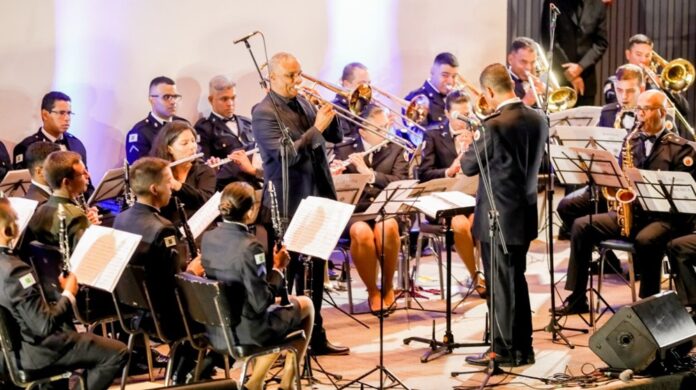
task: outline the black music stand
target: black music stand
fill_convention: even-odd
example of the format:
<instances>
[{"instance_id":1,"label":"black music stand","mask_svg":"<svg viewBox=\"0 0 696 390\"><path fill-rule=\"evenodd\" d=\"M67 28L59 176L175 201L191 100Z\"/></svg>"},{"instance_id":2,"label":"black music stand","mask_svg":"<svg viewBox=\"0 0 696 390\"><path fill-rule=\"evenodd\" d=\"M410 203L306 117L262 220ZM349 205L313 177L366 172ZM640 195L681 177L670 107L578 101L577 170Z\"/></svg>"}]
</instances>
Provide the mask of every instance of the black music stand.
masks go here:
<instances>
[{"instance_id":1,"label":"black music stand","mask_svg":"<svg viewBox=\"0 0 696 390\"><path fill-rule=\"evenodd\" d=\"M0 183L0 191L5 194L6 197L11 197L15 196L19 197L23 197L26 193L31 182L31 177L28 169L22 169L18 170L14 170L8 171L6 175Z\"/></svg>"},{"instance_id":2,"label":"black music stand","mask_svg":"<svg viewBox=\"0 0 696 390\"><path fill-rule=\"evenodd\" d=\"M636 197L644 211L661 212L676 214L680 213L689 214L696 214L696 182L688 172L658 171L644 170L640 170L636 168L630 168L626 170L626 174L633 183L633 187L636 191Z\"/></svg>"},{"instance_id":3,"label":"black music stand","mask_svg":"<svg viewBox=\"0 0 696 390\"><path fill-rule=\"evenodd\" d=\"M110 169L104 173L101 181L96 188L87 202L88 206L92 206L99 202L116 198L125 194L124 167L120 168Z\"/></svg>"},{"instance_id":4,"label":"black music stand","mask_svg":"<svg viewBox=\"0 0 696 390\"><path fill-rule=\"evenodd\" d=\"M626 134L626 130L604 127L580 126L557 126L556 131L557 137L563 146L606 150L611 152L616 156L620 155Z\"/></svg>"},{"instance_id":5,"label":"black music stand","mask_svg":"<svg viewBox=\"0 0 696 390\"><path fill-rule=\"evenodd\" d=\"M589 106L582 106L549 114L550 127L553 128L560 125L575 126L591 126L598 122L601 114L601 107Z\"/></svg>"}]
</instances>

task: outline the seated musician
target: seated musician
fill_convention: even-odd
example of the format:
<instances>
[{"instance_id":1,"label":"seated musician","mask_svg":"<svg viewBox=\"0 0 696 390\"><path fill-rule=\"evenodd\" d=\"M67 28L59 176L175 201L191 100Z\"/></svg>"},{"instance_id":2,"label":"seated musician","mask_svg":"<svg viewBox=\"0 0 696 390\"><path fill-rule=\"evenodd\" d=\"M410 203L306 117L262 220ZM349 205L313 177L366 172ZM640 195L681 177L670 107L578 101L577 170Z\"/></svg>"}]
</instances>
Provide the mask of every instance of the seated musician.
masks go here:
<instances>
[{"instance_id":1,"label":"seated musician","mask_svg":"<svg viewBox=\"0 0 696 390\"><path fill-rule=\"evenodd\" d=\"M670 263L670 267L675 276L675 289L683 305L689 308L692 317L696 317L696 226L692 226L690 233L670 241L667 247L667 253Z\"/></svg>"},{"instance_id":2,"label":"seated musician","mask_svg":"<svg viewBox=\"0 0 696 390\"><path fill-rule=\"evenodd\" d=\"M508 67L508 71L514 83L514 89L515 95L521 99L527 105L531 107L536 107L537 103L533 88L530 83L534 83L537 94L544 94L546 87L538 78L534 77L530 80L529 75L534 75L535 71L534 65L538 60L534 41L527 37L517 37L512 41L507 57Z\"/></svg>"},{"instance_id":3,"label":"seated musician","mask_svg":"<svg viewBox=\"0 0 696 390\"><path fill-rule=\"evenodd\" d=\"M440 125L430 128L425 135L422 160L419 170L419 177L422 182L445 177L454 177L461 172L461 166L458 158L468 149L473 141L473 134L466 123L451 116L454 111L464 116L468 116L472 110L470 97L466 93L459 91L453 91L445 98L447 121ZM477 268L474 253L474 244L471 229L473 222L473 215L468 217L461 215L452 218L452 229L454 233L454 247L470 273L475 290L482 297L486 296L485 280L482 273Z\"/></svg>"},{"instance_id":4,"label":"seated musician","mask_svg":"<svg viewBox=\"0 0 696 390\"><path fill-rule=\"evenodd\" d=\"M223 191L219 208L223 222L214 229L204 234L202 241L202 264L208 277L225 283L231 295L228 302L241 309L241 321L234 330L237 338L235 342L240 344L266 346L280 343L290 332L300 329L304 330L306 338L296 342L294 346L302 363L312 332L314 320L314 309L311 299L305 296L289 296L290 306L280 306L277 301L283 278L283 271L287 267L290 257L285 247L273 250L273 269L267 273L264 248L248 230L247 224L252 223L252 218L255 193L251 186L243 182L235 182L227 185ZM264 389L264 376L277 357L278 354L257 359L252 376L244 385L248 390ZM285 358L285 370L279 388L286 389L293 389L294 370L293 359ZM226 343L223 332L219 328L208 327L208 336L214 347L220 350L226 350Z\"/></svg>"},{"instance_id":5,"label":"seated musician","mask_svg":"<svg viewBox=\"0 0 696 390\"><path fill-rule=\"evenodd\" d=\"M232 161L221 166L217 172L217 188L221 190L227 184L234 181L246 181L257 189L261 188L263 181L263 171L254 167L246 151L255 148L255 143L251 127L251 119L235 113L236 103L236 84L224 75L219 75L212 78L209 83L209 93L208 100L211 106L210 116L199 119L194 128L200 136L199 145L206 159L212 157L221 159L231 157Z\"/></svg>"},{"instance_id":6,"label":"seated musician","mask_svg":"<svg viewBox=\"0 0 696 390\"><path fill-rule=\"evenodd\" d=\"M395 298L393 286L393 278L396 268L400 244L399 224L395 218L388 218L381 223L357 221L350 226L351 255L360 276L367 288L369 308L373 314L378 315L381 305L386 310L393 306ZM364 190L356 208L357 212L364 211L391 181L408 179L408 162L403 149L392 143L383 144L385 139L365 129L358 129L359 138L353 141L335 145L334 149L337 159L351 164L346 167L339 167L338 171L371 175L368 183ZM386 110L371 103L361 112L361 117L386 131L389 120ZM383 249L384 251L384 262L382 270L384 274L384 299L383 303L378 287L377 276L378 260ZM383 233L385 238L385 244L381 245ZM365 154L366 150L372 153Z\"/></svg>"},{"instance_id":7,"label":"seated musician","mask_svg":"<svg viewBox=\"0 0 696 390\"><path fill-rule=\"evenodd\" d=\"M660 91L644 91L638 98L637 109L639 127L626 137L622 151L620 164L624 170L631 166L641 169L671 171L683 171L695 175L694 162L696 150L693 144L666 129L666 95ZM690 227L688 215L671 216L643 210L637 201L626 206L633 219L628 238L635 244L634 264L641 277L639 296L643 298L660 292L661 261L670 238L684 234ZM588 278L588 268L592 254L593 246L606 239L619 238L622 234L616 211L612 210L608 213L593 215L591 225L589 215L576 219L571 230L571 248L567 279L565 288L573 292L565 299L564 306L556 313L565 314L583 313L589 310L585 294ZM630 156L632 161L624 161L626 156Z\"/></svg>"},{"instance_id":8,"label":"seated musician","mask_svg":"<svg viewBox=\"0 0 696 390\"><path fill-rule=\"evenodd\" d=\"M46 304L42 298L38 288L36 277L31 268L10 250L10 243L18 236L17 215L6 198L0 198L0 305L8 311L19 327L20 340L14 340L20 345L19 354L20 368L25 370L60 369L70 370L83 369L86 388L92 390L107 390L128 360L127 348L122 342L89 333L78 333L73 324L72 305L78 290L78 281L73 273L59 279L62 295L55 304Z\"/></svg>"},{"instance_id":9,"label":"seated musician","mask_svg":"<svg viewBox=\"0 0 696 390\"><path fill-rule=\"evenodd\" d=\"M358 86L362 84L370 84L370 77L368 69L365 65L359 62L353 62L344 66L341 77L341 86L347 91L352 91ZM356 139L360 136L358 135L356 125L347 120L342 120L338 123L343 133L344 140L348 141L347 138ZM347 97L337 93L332 102L333 103L347 110L349 109Z\"/></svg>"},{"instance_id":10,"label":"seated musician","mask_svg":"<svg viewBox=\"0 0 696 390\"><path fill-rule=\"evenodd\" d=\"M216 186L216 178L215 171L198 158L183 163L179 163L171 168L174 179L171 184L172 196L168 204L163 206L160 214L178 226L182 222L175 205L174 196L183 204L187 217L191 217L214 194ZM197 136L195 131L188 122L180 121L174 121L166 124L159 132L152 143L151 155L171 162L192 157L197 153L198 147L196 140Z\"/></svg>"},{"instance_id":11,"label":"seated musician","mask_svg":"<svg viewBox=\"0 0 696 390\"><path fill-rule=\"evenodd\" d=\"M130 264L141 265L145 268L146 280L151 294L152 304L164 326L163 330L167 338L175 340L185 335L183 322L173 292L175 288L174 275L186 269L190 272L199 275L203 274L200 264L200 256L193 259L187 266L184 246L180 243L177 230L171 222L160 214L160 209L169 204L175 180L169 167L169 162L160 158L144 157L137 160L130 168L131 188L137 199L134 205L116 216L113 228L140 235L142 239L130 260ZM176 363L175 381L182 383L187 374L193 367L193 358L197 355L193 349L180 349L176 355L181 357L181 362Z\"/></svg>"},{"instance_id":12,"label":"seated musician","mask_svg":"<svg viewBox=\"0 0 696 390\"><path fill-rule=\"evenodd\" d=\"M59 146L53 143L45 142L37 142L30 145L25 153L24 161L31 176L31 183L24 197L28 199L37 200L39 207L48 200L51 194L51 189L47 182L44 174L43 165L47 156L53 152L61 150Z\"/></svg>"}]
</instances>

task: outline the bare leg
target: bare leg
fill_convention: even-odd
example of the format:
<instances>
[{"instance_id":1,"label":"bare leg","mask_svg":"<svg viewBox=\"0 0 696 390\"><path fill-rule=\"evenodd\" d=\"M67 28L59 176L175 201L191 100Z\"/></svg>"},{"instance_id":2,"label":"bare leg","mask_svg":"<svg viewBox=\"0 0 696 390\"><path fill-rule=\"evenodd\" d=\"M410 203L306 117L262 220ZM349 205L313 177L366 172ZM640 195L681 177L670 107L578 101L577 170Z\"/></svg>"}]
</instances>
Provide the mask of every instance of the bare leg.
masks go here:
<instances>
[{"instance_id":1,"label":"bare leg","mask_svg":"<svg viewBox=\"0 0 696 390\"><path fill-rule=\"evenodd\" d=\"M382 271L384 274L384 307L388 308L394 303L394 296L393 279L397 264L400 245L400 238L398 224L394 218L390 218L376 225L374 229L374 236L376 244L377 253L381 253L382 245L382 229L384 229L384 236L385 240L384 251L384 263Z\"/></svg>"},{"instance_id":2,"label":"bare leg","mask_svg":"<svg viewBox=\"0 0 696 390\"><path fill-rule=\"evenodd\" d=\"M375 245L373 232L367 223L359 221L353 224L350 229L351 245L351 256L358 272L368 291L368 302L370 309L374 311L379 310L380 302L381 297L377 287L376 279L377 277L377 251Z\"/></svg>"},{"instance_id":3,"label":"bare leg","mask_svg":"<svg viewBox=\"0 0 696 390\"><path fill-rule=\"evenodd\" d=\"M452 220L452 229L454 233L454 245L456 250L470 274L475 285L484 285L484 281L477 278L477 268L474 253L474 241L472 233L473 218L473 214L468 217L461 215L455 216Z\"/></svg>"},{"instance_id":4,"label":"bare leg","mask_svg":"<svg viewBox=\"0 0 696 390\"><path fill-rule=\"evenodd\" d=\"M302 321L301 322L301 326L305 333L306 337L304 340L297 341L293 345L298 354L297 358L302 362L306 353L309 342L310 341L314 322L314 307L311 299L305 296L292 296L289 298L299 303ZM295 369L294 361L289 354L286 354L285 368L283 377L281 378L280 388L285 389L292 389L294 381Z\"/></svg>"}]
</instances>

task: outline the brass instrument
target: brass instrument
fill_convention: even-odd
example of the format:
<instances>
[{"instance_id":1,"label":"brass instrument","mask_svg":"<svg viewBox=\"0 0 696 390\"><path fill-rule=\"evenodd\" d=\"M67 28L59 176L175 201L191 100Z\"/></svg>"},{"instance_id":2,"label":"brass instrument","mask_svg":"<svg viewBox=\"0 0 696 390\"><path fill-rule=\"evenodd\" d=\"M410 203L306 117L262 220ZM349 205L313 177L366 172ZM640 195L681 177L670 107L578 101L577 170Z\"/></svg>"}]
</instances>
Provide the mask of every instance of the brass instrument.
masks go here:
<instances>
[{"instance_id":1,"label":"brass instrument","mask_svg":"<svg viewBox=\"0 0 696 390\"><path fill-rule=\"evenodd\" d=\"M365 106L371 102L373 98L372 89L369 84L363 83L360 84L350 92L341 87L306 74L302 72L301 76L315 85L310 88L314 89L314 86L318 85L335 93L342 96L347 99L349 109L354 115L359 116ZM313 102L313 104L318 105L318 103Z\"/></svg>"},{"instance_id":2,"label":"brass instrument","mask_svg":"<svg viewBox=\"0 0 696 390\"><path fill-rule=\"evenodd\" d=\"M693 83L696 72L693 65L689 61L682 58L678 58L669 62L654 51L652 53L650 67L653 74L656 75L660 67L662 68L660 75L660 80L656 83L660 88L677 93L686 91ZM657 80L653 80L655 83Z\"/></svg>"},{"instance_id":3,"label":"brass instrument","mask_svg":"<svg viewBox=\"0 0 696 390\"><path fill-rule=\"evenodd\" d=\"M566 87L561 87L554 74L551 72L549 63L545 52L539 43L534 41L534 48L537 55L537 59L534 64L534 72L537 76L548 72L548 78L547 82L550 89L547 98L548 112L557 112L566 110L575 106L578 96L574 88Z\"/></svg>"},{"instance_id":4,"label":"brass instrument","mask_svg":"<svg viewBox=\"0 0 696 390\"><path fill-rule=\"evenodd\" d=\"M674 81L666 83L671 86L679 83L675 74L682 72L678 70L683 64L685 71L683 79L687 84L682 91L686 89L693 82L694 74L694 67L687 60L679 59L668 63L653 51L653 59L650 67L640 64L647 77L654 84L664 91L675 92L681 92L675 90L669 89L663 85L666 78ZM696 139L696 132L677 108L671 98L666 99L668 107L674 109L675 117L692 136ZM654 70L659 66L663 66L662 74L659 78ZM672 63L682 60L683 62ZM660 77L663 78L661 83ZM655 59L656 56L659 60ZM660 65L655 65L659 63Z\"/></svg>"},{"instance_id":5,"label":"brass instrument","mask_svg":"<svg viewBox=\"0 0 696 390\"><path fill-rule=\"evenodd\" d=\"M271 209L271 216L273 229L275 233L275 240L274 251L280 249L283 245L284 226L283 223L278 206L275 188L272 181L268 181L268 187ZM285 272L283 272L283 279L281 283L279 294L281 301L281 305L285 306L290 305L289 296Z\"/></svg>"},{"instance_id":6,"label":"brass instrument","mask_svg":"<svg viewBox=\"0 0 696 390\"><path fill-rule=\"evenodd\" d=\"M409 101L400 98L377 87L371 85L372 90L387 98L404 109L404 115L395 110L375 98L374 102L387 109L415 127L416 127L424 131L426 130L419 124L426 122L430 103L429 99L423 94L416 95Z\"/></svg>"},{"instance_id":7,"label":"brass instrument","mask_svg":"<svg viewBox=\"0 0 696 390\"><path fill-rule=\"evenodd\" d=\"M621 107L621 110L617 113L613 127L617 129L633 129L637 121L637 117L635 107ZM625 123L629 119L633 121L629 123Z\"/></svg>"},{"instance_id":8,"label":"brass instrument","mask_svg":"<svg viewBox=\"0 0 696 390\"><path fill-rule=\"evenodd\" d=\"M617 222L620 227L622 236L629 237L632 225L632 205L636 198L636 194L633 188L630 187L626 188L614 189L612 188L602 187L602 192L607 200L609 209L615 209L617 216ZM622 151L622 170L625 177L627 169L634 167L633 159L630 142L640 130L641 124L637 122L633 129L626 138Z\"/></svg>"},{"instance_id":9,"label":"brass instrument","mask_svg":"<svg viewBox=\"0 0 696 390\"><path fill-rule=\"evenodd\" d=\"M69 237L67 229L66 218L66 212L65 207L62 203L58 205L59 233L58 232L59 246L59 252L60 252L62 261L61 266L61 271L63 276L67 276L70 272L70 248Z\"/></svg>"},{"instance_id":10,"label":"brass instrument","mask_svg":"<svg viewBox=\"0 0 696 390\"><path fill-rule=\"evenodd\" d=\"M452 89L467 91L473 100L473 110L475 115L482 120L484 119L493 113L495 108L490 107L482 92L471 83L458 73L455 76L455 85Z\"/></svg>"}]
</instances>

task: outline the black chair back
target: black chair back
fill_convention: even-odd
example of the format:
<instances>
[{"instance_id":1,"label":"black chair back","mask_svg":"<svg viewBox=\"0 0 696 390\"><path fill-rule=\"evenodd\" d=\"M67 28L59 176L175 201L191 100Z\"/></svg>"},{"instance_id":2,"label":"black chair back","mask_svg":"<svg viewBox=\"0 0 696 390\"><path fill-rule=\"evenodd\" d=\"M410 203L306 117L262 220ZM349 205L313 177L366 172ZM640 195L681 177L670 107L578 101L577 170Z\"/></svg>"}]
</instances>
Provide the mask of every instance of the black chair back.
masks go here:
<instances>
[{"instance_id":1,"label":"black chair back","mask_svg":"<svg viewBox=\"0 0 696 390\"><path fill-rule=\"evenodd\" d=\"M10 313L5 307L0 306L0 345L6 366L6 370L8 371L13 382L17 383L19 378L21 377L19 363L19 351L21 347L20 343L21 337L19 326Z\"/></svg>"},{"instance_id":2,"label":"black chair back","mask_svg":"<svg viewBox=\"0 0 696 390\"><path fill-rule=\"evenodd\" d=\"M62 258L59 248L54 246L41 243L37 241L32 241L29 246L29 261L35 272L38 279L38 285L40 292L46 303L56 302L59 299L61 292L58 279L61 272Z\"/></svg>"},{"instance_id":3,"label":"black chair back","mask_svg":"<svg viewBox=\"0 0 696 390\"><path fill-rule=\"evenodd\" d=\"M116 297L118 302L133 308L150 311L150 306L148 298L148 293L145 282L145 270L143 266L128 264L124 270L114 291Z\"/></svg>"}]
</instances>

